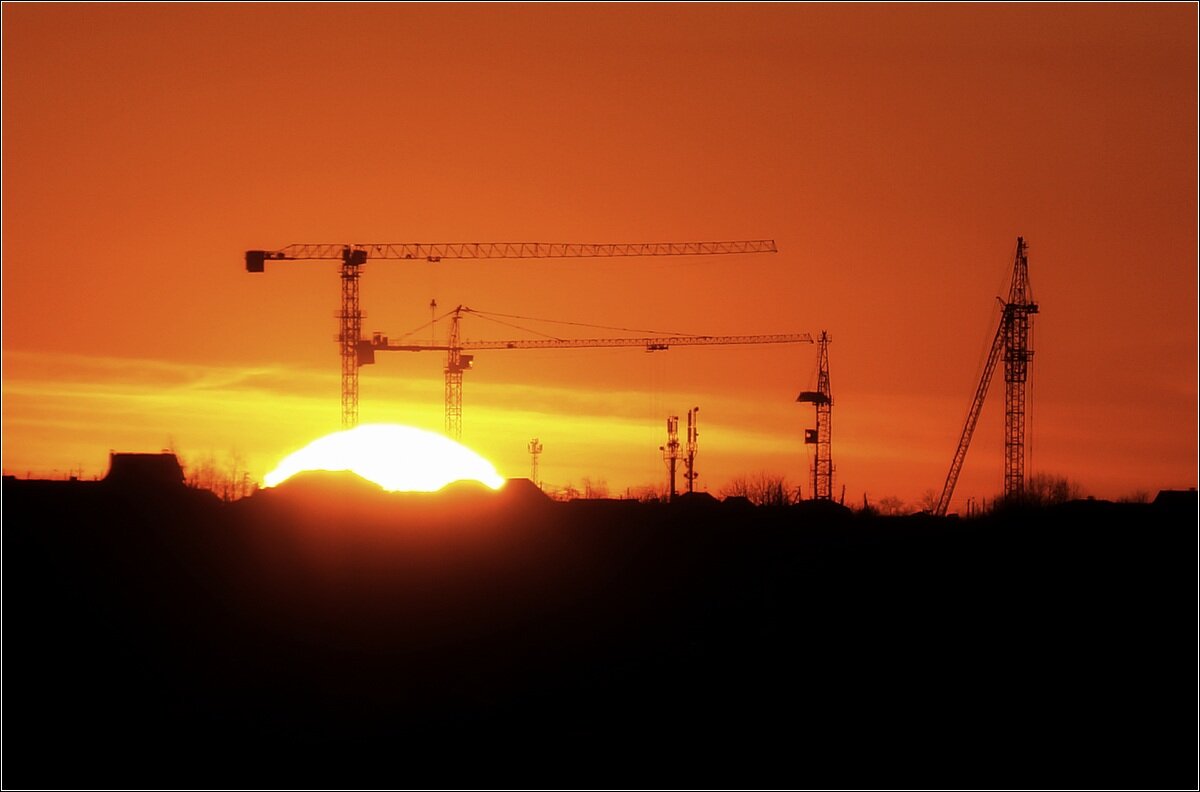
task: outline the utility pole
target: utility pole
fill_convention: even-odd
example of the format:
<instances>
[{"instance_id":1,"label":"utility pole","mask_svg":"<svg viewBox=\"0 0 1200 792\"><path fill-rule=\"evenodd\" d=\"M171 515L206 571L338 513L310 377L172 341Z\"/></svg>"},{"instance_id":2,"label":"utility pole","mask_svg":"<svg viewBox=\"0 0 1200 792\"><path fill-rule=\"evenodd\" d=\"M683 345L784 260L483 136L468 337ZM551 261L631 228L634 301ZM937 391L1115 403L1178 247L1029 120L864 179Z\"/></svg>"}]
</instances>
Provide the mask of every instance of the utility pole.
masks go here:
<instances>
[{"instance_id":1,"label":"utility pole","mask_svg":"<svg viewBox=\"0 0 1200 792\"><path fill-rule=\"evenodd\" d=\"M668 439L665 446L660 446L664 461L667 465L669 476L668 502L673 502L676 497L676 471L677 463L680 457L680 444L678 434L678 416L668 416L667 421L667 433Z\"/></svg>"}]
</instances>

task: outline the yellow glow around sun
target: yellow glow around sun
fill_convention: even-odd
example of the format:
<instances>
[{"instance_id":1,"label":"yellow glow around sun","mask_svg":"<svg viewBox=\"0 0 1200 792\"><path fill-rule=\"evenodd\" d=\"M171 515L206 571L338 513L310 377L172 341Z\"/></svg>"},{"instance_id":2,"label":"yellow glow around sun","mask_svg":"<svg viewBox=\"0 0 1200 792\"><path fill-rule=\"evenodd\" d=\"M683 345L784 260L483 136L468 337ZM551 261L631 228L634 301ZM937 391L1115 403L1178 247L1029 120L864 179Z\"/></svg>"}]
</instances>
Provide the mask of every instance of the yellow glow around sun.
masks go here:
<instances>
[{"instance_id":1,"label":"yellow glow around sun","mask_svg":"<svg viewBox=\"0 0 1200 792\"><path fill-rule=\"evenodd\" d=\"M302 471L351 471L389 491L434 492L453 482L465 480L477 481L497 491L504 483L492 464L465 446L433 432L396 424L370 424L327 435L284 458L264 480L266 487L273 487Z\"/></svg>"}]
</instances>

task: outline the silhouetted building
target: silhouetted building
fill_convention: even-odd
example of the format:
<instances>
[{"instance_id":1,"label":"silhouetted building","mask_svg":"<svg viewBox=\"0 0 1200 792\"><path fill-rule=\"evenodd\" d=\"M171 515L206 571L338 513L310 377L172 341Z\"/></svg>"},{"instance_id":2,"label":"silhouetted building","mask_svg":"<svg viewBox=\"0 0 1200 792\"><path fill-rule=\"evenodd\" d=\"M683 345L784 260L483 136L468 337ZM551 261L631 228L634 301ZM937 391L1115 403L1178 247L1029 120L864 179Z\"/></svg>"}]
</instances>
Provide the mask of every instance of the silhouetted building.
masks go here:
<instances>
[{"instance_id":1,"label":"silhouetted building","mask_svg":"<svg viewBox=\"0 0 1200 792\"><path fill-rule=\"evenodd\" d=\"M528 478L508 478L502 492L510 501L539 504L550 503L551 499L534 481Z\"/></svg>"},{"instance_id":2,"label":"silhouetted building","mask_svg":"<svg viewBox=\"0 0 1200 792\"><path fill-rule=\"evenodd\" d=\"M125 486L183 486L185 479L184 473L174 453L110 453L110 466L103 482Z\"/></svg>"},{"instance_id":3,"label":"silhouetted building","mask_svg":"<svg viewBox=\"0 0 1200 792\"><path fill-rule=\"evenodd\" d=\"M741 495L731 495L723 498L722 503L731 508L750 510L755 507L748 497Z\"/></svg>"},{"instance_id":4,"label":"silhouetted building","mask_svg":"<svg viewBox=\"0 0 1200 792\"><path fill-rule=\"evenodd\" d=\"M1186 490L1160 490L1152 504L1160 510L1171 513L1195 513L1198 509L1198 494L1195 488Z\"/></svg>"},{"instance_id":5,"label":"silhouetted building","mask_svg":"<svg viewBox=\"0 0 1200 792\"><path fill-rule=\"evenodd\" d=\"M702 492L691 492L680 495L676 498L676 502L681 508L696 509L714 508L720 503L710 493L701 491Z\"/></svg>"}]
</instances>

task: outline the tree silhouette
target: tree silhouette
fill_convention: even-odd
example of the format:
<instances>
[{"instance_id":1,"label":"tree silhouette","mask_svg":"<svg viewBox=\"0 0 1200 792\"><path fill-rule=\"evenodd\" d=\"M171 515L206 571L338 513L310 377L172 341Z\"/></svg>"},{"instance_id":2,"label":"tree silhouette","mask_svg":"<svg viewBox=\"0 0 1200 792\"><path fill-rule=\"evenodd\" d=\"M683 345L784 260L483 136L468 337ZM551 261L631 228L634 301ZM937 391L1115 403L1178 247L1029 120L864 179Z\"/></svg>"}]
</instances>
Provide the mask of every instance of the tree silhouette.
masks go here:
<instances>
[{"instance_id":1,"label":"tree silhouette","mask_svg":"<svg viewBox=\"0 0 1200 792\"><path fill-rule=\"evenodd\" d=\"M723 497L745 497L757 506L786 506L797 502L794 488L790 486L786 477L781 475L761 471L756 474L739 476L732 479L718 493Z\"/></svg>"}]
</instances>

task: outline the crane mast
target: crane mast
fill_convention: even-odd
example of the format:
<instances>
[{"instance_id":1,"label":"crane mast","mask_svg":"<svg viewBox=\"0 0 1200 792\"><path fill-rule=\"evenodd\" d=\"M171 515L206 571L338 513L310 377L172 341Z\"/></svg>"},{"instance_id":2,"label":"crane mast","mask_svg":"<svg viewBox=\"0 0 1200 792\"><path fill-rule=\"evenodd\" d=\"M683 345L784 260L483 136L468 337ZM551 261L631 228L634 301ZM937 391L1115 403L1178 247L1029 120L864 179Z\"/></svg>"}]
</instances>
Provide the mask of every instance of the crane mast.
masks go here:
<instances>
[{"instance_id":1,"label":"crane mast","mask_svg":"<svg viewBox=\"0 0 1200 792\"><path fill-rule=\"evenodd\" d=\"M832 402L829 372L828 349L830 339L827 331L822 331L819 337L819 353L817 387L815 391L803 391L797 398L798 402L811 403L815 405L817 427L813 430L806 430L805 444L815 444L817 449L812 471L813 479L813 498L817 500L832 500L833 484L833 464L831 458L831 412Z\"/></svg>"},{"instance_id":2,"label":"crane mast","mask_svg":"<svg viewBox=\"0 0 1200 792\"><path fill-rule=\"evenodd\" d=\"M456 311L451 322L445 370L445 433L456 440L461 439L462 391L462 375L464 370L472 365L473 356L463 354L459 340L460 330L459 322L460 316Z\"/></svg>"},{"instance_id":3,"label":"crane mast","mask_svg":"<svg viewBox=\"0 0 1200 792\"><path fill-rule=\"evenodd\" d=\"M457 440L461 439L462 419L462 373L473 367L473 356L463 354L464 350L492 350L641 347L648 351L664 351L673 346L699 346L755 344L813 343L812 335L803 333L759 335L710 336L706 335L560 339L536 339L465 341L461 339L460 324L462 314L472 312L470 308L459 306L451 313L449 339L447 345L394 344L382 333L373 333L372 338L361 342L356 361L359 366L374 363L374 353L380 351L446 351L445 384L445 424L447 436Z\"/></svg>"},{"instance_id":4,"label":"crane mast","mask_svg":"<svg viewBox=\"0 0 1200 792\"><path fill-rule=\"evenodd\" d=\"M1029 363L1034 353L1029 348L1030 315L1038 313L1038 305L1031 300L1028 277L1028 265L1023 238L1018 237L1014 268L1009 297L1004 315L1006 396L1005 401L1005 454L1004 493L1006 500L1021 500L1025 495L1025 472L1026 394Z\"/></svg>"},{"instance_id":5,"label":"crane mast","mask_svg":"<svg viewBox=\"0 0 1200 792\"><path fill-rule=\"evenodd\" d=\"M1002 315L984 369L974 397L940 497L933 512L941 517L946 514L997 364L1002 356L1005 364L1005 440L1004 497L1006 501L1018 500L1024 495L1025 467L1026 397L1029 364L1034 353L1029 347L1030 316L1039 312L1037 303L1033 302L1029 282L1026 248L1023 237L1018 237L1013 271L1008 300L1002 303Z\"/></svg>"},{"instance_id":6,"label":"crane mast","mask_svg":"<svg viewBox=\"0 0 1200 792\"><path fill-rule=\"evenodd\" d=\"M359 292L360 267L365 263L365 253L347 248L343 250L343 262L340 272L342 287L342 300L339 315L339 341L341 364L341 409L343 430L352 428L358 424L358 382L356 349L362 333L362 312L360 307Z\"/></svg>"},{"instance_id":7,"label":"crane mast","mask_svg":"<svg viewBox=\"0 0 1200 792\"><path fill-rule=\"evenodd\" d=\"M368 258L376 259L438 262L444 259L495 259L648 257L774 253L778 251L773 240L739 240L708 242L613 243L474 242L466 243L376 243L354 244L324 243L297 243L274 250L246 250L245 269L251 273L264 273L266 261L341 260L342 302L337 315L339 326L338 340L341 360L342 429L352 428L358 421L358 366L362 347L361 322L363 317L359 299L359 278ZM458 382L461 389L461 371L457 371ZM450 383L451 372L448 364L447 379ZM451 397L448 389L447 404Z\"/></svg>"}]
</instances>

